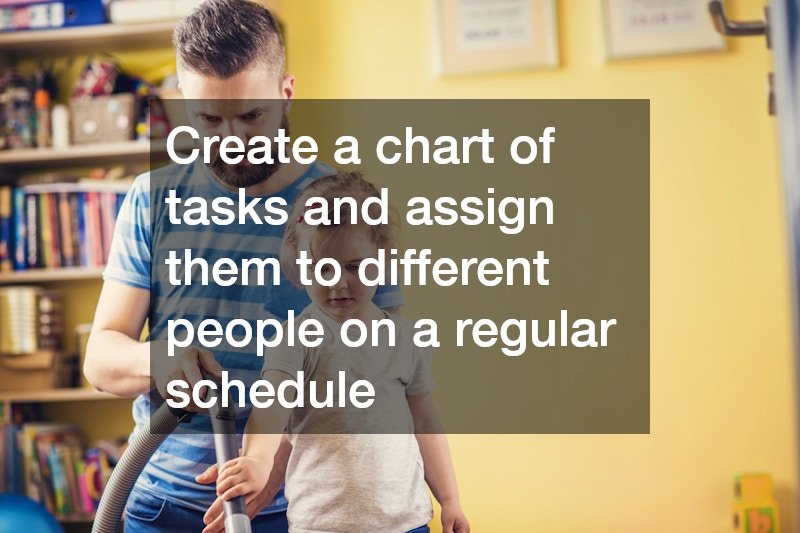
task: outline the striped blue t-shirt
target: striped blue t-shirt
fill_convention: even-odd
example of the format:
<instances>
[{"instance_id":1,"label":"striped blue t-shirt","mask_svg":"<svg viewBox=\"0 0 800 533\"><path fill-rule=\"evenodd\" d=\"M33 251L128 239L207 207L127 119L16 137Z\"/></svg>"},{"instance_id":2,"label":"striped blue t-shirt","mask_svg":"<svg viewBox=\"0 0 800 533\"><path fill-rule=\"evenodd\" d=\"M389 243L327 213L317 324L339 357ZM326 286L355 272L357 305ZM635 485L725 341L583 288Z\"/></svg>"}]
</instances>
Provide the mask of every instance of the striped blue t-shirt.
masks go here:
<instances>
[{"instance_id":1,"label":"striped blue t-shirt","mask_svg":"<svg viewBox=\"0 0 800 533\"><path fill-rule=\"evenodd\" d=\"M103 278L149 290L151 299L148 321L150 340L167 339L169 320L185 319L190 321L196 330L200 322L209 318L217 320L223 328L232 320L243 319L248 321L255 336L256 321L272 318L284 321L290 309L299 314L310 302L305 292L283 279L275 286L269 271L261 285L253 275L248 285L217 286L211 276L211 269L218 259L225 258L240 266L243 259L278 258L283 226L267 224L244 223L202 225L171 224L169 216L169 207L165 201L172 189L183 202L190 198L205 198L211 216L213 199L227 197L237 206L240 199L239 194L224 188L201 162L188 165L171 165L140 175L125 198L117 220L109 259ZM198 413L189 424L182 424L161 446L151 459L137 482L137 487L179 504L203 511L215 500L215 486L196 484L194 477L216 462L209 417ZM263 360L256 357L255 340L246 346L237 347L223 343L211 350L231 379L240 379L246 383L259 378ZM210 283L206 286L200 284L200 267L192 268L191 284L171 284L164 261L172 250L183 260L188 249L192 258L203 258L209 266ZM328 165L317 163L308 168L294 183L267 198L282 197L288 211L296 195L313 180L336 172ZM133 403L134 431L139 431L149 419L151 407L150 394L142 394ZM379 287L374 302L381 307L396 307L403 304L399 287ZM282 490L263 512L273 512L287 508ZM244 409L237 412L239 443L249 410ZM269 215L264 209L265 196L257 204L262 215ZM243 327L233 328L239 339L244 332ZM197 208L202 201L195 201L186 209ZM184 280L183 271L178 269L180 280ZM267 339L273 333L265 330ZM247 197L248 203L257 197Z\"/></svg>"}]
</instances>

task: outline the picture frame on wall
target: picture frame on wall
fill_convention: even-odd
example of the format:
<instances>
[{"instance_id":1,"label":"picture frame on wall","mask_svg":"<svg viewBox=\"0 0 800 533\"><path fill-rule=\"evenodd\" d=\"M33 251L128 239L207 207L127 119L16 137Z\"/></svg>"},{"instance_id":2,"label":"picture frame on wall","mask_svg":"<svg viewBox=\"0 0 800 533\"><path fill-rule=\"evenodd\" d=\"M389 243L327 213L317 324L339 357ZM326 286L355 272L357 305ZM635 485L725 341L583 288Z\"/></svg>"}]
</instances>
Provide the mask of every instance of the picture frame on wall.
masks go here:
<instances>
[{"instance_id":1,"label":"picture frame on wall","mask_svg":"<svg viewBox=\"0 0 800 533\"><path fill-rule=\"evenodd\" d=\"M434 12L434 70L437 75L457 75L558 66L555 14L555 0L431 0Z\"/></svg>"},{"instance_id":2,"label":"picture frame on wall","mask_svg":"<svg viewBox=\"0 0 800 533\"><path fill-rule=\"evenodd\" d=\"M599 0L602 4L606 60L662 55L681 54L698 52L721 51L725 49L725 38L715 30L709 13L707 0Z\"/></svg>"}]
</instances>

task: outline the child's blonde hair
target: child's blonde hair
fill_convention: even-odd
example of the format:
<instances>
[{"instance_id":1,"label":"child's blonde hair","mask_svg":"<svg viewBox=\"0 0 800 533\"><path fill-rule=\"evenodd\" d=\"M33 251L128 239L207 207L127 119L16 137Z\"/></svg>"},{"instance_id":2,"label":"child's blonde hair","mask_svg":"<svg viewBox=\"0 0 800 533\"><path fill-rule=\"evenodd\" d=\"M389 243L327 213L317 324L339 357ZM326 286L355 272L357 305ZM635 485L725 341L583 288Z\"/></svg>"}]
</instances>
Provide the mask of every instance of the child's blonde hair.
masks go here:
<instances>
[{"instance_id":1,"label":"child's blonde hair","mask_svg":"<svg viewBox=\"0 0 800 533\"><path fill-rule=\"evenodd\" d=\"M358 172L341 172L337 174L317 179L309 185L296 197L289 215L280 251L280 262L285 277L295 286L303 288L296 260L302 247L308 251L311 257L316 260L325 257L325 252L335 248L342 238L346 238L352 228L364 228L369 238L378 248L388 250L394 246L393 228L394 224L391 212L387 214L389 220L389 224L367 224L362 220L361 211L364 201L370 198L380 198L379 191ZM308 203L311 198L321 198L325 200L328 208L328 224L310 224L304 220L306 211L311 207ZM371 220L378 220L381 214L379 203L370 203L367 212ZM355 202L355 213L347 201L335 206L334 198L353 198ZM334 223L338 216L339 224Z\"/></svg>"}]
</instances>

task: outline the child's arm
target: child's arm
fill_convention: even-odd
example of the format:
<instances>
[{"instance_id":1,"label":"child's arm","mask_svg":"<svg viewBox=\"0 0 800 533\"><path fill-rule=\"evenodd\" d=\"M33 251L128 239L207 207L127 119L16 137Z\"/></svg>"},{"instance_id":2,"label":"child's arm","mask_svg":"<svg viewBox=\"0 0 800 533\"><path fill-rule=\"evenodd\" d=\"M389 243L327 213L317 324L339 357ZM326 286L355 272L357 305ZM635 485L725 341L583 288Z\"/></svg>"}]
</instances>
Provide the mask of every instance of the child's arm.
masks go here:
<instances>
[{"instance_id":1,"label":"child's arm","mask_svg":"<svg viewBox=\"0 0 800 533\"><path fill-rule=\"evenodd\" d=\"M285 481L286 468L292 447L284 433L279 449L274 458L272 470L266 485L262 491L246 498L248 514L252 519L272 500ZM204 516L203 521L206 526L201 533L222 533L224 529L223 499L218 497L209 508ZM213 465L198 477L198 482L204 484L216 482L218 475L217 466Z\"/></svg>"},{"instance_id":2,"label":"child's arm","mask_svg":"<svg viewBox=\"0 0 800 533\"><path fill-rule=\"evenodd\" d=\"M426 393L419 395L409 395L407 398L414 422L415 434L423 460L426 480L434 496L442 507L441 516L443 528L443 533L469 533L470 527L461 507L455 473L450 453L447 437L439 420L430 394Z\"/></svg>"},{"instance_id":3,"label":"child's arm","mask_svg":"<svg viewBox=\"0 0 800 533\"><path fill-rule=\"evenodd\" d=\"M268 408L253 408L246 425L243 443L242 455L225 463L219 474L217 482L217 493L221 499L226 501L240 495L252 496L258 494L266 485L273 467L274 458L282 442L284 431L291 411L276 401ZM282 371L270 370L264 373L264 378L271 383L276 391L283 381L292 377Z\"/></svg>"}]
</instances>

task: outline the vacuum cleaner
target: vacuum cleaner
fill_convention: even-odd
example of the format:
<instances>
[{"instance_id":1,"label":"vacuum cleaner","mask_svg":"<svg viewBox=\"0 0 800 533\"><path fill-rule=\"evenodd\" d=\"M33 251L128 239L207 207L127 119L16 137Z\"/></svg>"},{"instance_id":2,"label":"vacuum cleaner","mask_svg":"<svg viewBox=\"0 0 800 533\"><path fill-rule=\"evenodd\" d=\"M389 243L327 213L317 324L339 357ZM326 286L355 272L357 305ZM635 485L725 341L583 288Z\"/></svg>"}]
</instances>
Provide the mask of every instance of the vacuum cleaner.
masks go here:
<instances>
[{"instance_id":1,"label":"vacuum cleaner","mask_svg":"<svg viewBox=\"0 0 800 533\"><path fill-rule=\"evenodd\" d=\"M127 449L112 472L99 503L91 533L118 533L119 524L129 495L135 483L148 461L168 435L172 433L181 422L188 422L195 413L180 409L172 408L164 401L151 417L149 423L133 437ZM236 436L234 403L230 399L224 407L221 401L215 401L209 411L213 430L217 464L220 469L229 460L238 457L238 445ZM225 530L229 533L252 533L244 495L223 503ZM219 389L210 388L209 394L219 399Z\"/></svg>"}]
</instances>

